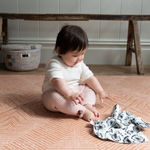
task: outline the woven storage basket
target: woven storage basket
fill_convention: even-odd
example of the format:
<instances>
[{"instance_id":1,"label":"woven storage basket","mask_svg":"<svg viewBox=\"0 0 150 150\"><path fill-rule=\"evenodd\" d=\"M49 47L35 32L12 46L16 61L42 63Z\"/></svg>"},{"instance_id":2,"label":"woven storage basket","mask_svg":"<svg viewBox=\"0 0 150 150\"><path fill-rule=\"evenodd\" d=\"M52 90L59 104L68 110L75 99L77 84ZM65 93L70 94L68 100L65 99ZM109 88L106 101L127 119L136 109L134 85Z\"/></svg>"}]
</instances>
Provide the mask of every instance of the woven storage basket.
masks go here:
<instances>
[{"instance_id":1,"label":"woven storage basket","mask_svg":"<svg viewBox=\"0 0 150 150\"><path fill-rule=\"evenodd\" d=\"M19 44L13 45L13 44L11 45L4 45L2 46L3 54L4 59L6 67L10 70L17 71L28 71L33 70L38 68L40 62L41 54L41 49L42 45L38 44L23 45Z\"/></svg>"}]
</instances>

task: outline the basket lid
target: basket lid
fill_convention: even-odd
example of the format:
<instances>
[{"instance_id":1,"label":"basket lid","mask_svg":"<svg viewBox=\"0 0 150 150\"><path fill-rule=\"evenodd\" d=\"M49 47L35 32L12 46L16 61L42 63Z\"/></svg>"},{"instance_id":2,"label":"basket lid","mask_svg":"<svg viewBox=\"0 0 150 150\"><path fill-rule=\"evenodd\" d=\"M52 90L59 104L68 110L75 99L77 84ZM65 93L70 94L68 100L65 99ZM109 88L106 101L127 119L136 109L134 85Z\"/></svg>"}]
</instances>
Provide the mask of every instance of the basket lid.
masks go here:
<instances>
[{"instance_id":1,"label":"basket lid","mask_svg":"<svg viewBox=\"0 0 150 150\"><path fill-rule=\"evenodd\" d=\"M39 44L9 44L7 45L2 45L2 50L5 51L13 51L26 50L30 50L38 48L41 48L43 46Z\"/></svg>"}]
</instances>

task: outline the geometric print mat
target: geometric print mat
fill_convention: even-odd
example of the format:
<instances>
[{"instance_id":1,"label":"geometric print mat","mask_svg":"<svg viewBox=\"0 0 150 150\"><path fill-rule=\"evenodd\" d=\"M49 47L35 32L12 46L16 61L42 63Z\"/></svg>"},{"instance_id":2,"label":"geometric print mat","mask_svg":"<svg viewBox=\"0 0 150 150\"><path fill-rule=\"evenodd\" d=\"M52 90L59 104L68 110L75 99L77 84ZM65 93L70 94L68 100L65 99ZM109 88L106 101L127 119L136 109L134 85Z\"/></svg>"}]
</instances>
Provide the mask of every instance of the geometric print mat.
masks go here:
<instances>
[{"instance_id":1,"label":"geometric print mat","mask_svg":"<svg viewBox=\"0 0 150 150\"><path fill-rule=\"evenodd\" d=\"M74 116L71 116L60 113L54 113L47 110L43 107L41 100L41 93L42 95L41 87L43 82L44 76L42 75L0 75L0 150L49 150L47 149L54 150L94 150L104 149L111 150L131 150L135 149L142 150L150 150L150 142L135 144L122 144L107 140L103 140L95 136L92 125L84 120ZM115 94L117 96L114 101L108 100L104 100L103 104L100 103L97 96L96 107L100 114L100 120L102 121L109 117L114 106L117 104L121 107L122 111L126 110L133 114L142 118L145 122L150 123L150 77L148 76L95 76L99 81L104 89L109 93ZM146 128L141 131L147 138L150 141L150 128Z\"/></svg>"}]
</instances>

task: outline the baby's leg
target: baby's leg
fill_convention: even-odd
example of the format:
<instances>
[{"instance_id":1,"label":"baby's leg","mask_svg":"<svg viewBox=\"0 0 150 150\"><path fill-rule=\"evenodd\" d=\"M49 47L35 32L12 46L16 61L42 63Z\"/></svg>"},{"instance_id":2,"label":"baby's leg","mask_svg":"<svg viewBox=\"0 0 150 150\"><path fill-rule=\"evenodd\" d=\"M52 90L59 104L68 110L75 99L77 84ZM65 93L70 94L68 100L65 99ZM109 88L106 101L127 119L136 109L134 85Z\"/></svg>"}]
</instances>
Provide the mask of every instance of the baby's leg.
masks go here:
<instances>
[{"instance_id":1,"label":"baby's leg","mask_svg":"<svg viewBox=\"0 0 150 150\"><path fill-rule=\"evenodd\" d=\"M85 107L80 104L76 105L73 101L66 99L64 96L54 89L51 89L47 91L42 95L42 100L43 104L45 107L46 108L51 111L57 112L61 112L66 114L73 115L77 116L82 117L85 111Z\"/></svg>"},{"instance_id":2,"label":"baby's leg","mask_svg":"<svg viewBox=\"0 0 150 150\"><path fill-rule=\"evenodd\" d=\"M81 90L83 95L84 95L84 102L83 100L82 105L86 107L87 109L93 113L95 117L99 117L100 114L99 113L94 106L95 106L96 99L96 95L94 91L89 87L85 85L79 85L80 92Z\"/></svg>"},{"instance_id":3,"label":"baby's leg","mask_svg":"<svg viewBox=\"0 0 150 150\"><path fill-rule=\"evenodd\" d=\"M99 117L100 115L100 114L95 107L96 106L92 106L89 104L85 104L87 105L84 105L87 109L93 113L95 117Z\"/></svg>"},{"instance_id":4,"label":"baby's leg","mask_svg":"<svg viewBox=\"0 0 150 150\"><path fill-rule=\"evenodd\" d=\"M95 116L93 112L86 108L84 114L83 113L83 118L88 121L92 121L91 120L95 121L99 119L99 118Z\"/></svg>"}]
</instances>

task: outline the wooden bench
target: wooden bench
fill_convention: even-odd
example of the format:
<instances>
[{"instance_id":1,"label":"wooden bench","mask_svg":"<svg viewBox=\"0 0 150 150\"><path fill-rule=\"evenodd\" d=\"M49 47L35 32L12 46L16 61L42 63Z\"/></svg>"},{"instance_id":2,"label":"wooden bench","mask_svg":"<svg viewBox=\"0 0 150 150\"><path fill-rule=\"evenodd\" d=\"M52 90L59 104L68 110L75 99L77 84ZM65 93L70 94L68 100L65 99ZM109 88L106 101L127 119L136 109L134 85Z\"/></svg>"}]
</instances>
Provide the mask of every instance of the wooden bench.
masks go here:
<instances>
[{"instance_id":1,"label":"wooden bench","mask_svg":"<svg viewBox=\"0 0 150 150\"><path fill-rule=\"evenodd\" d=\"M0 38L2 35L3 39L3 44L7 44L9 43L8 38L8 19L20 19L34 21L79 21L98 20L108 20L125 21L129 21L128 32L127 47L126 54L126 58L125 65L127 66L131 66L132 58L132 53L135 53L136 61L137 73L141 75L144 74L144 69L142 56L141 49L140 39L138 27L138 22L136 21L146 21L150 20L150 15L112 15L92 14L20 14L4 13L0 13ZM134 45L133 43L134 40Z\"/></svg>"}]
</instances>

